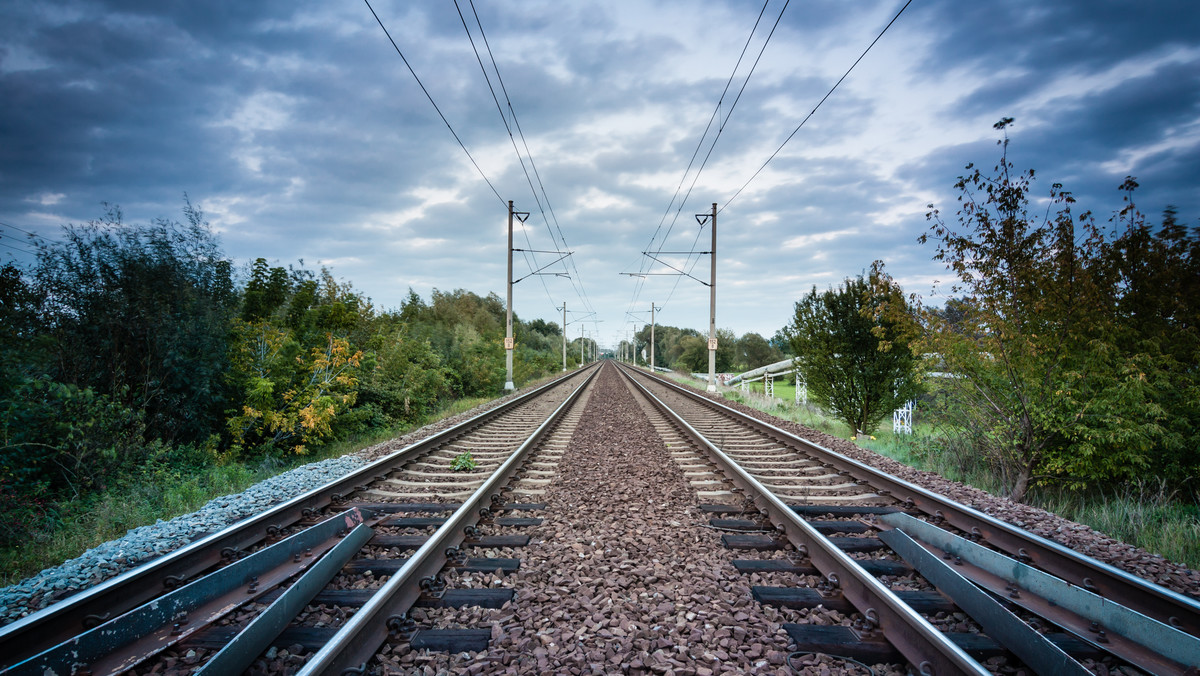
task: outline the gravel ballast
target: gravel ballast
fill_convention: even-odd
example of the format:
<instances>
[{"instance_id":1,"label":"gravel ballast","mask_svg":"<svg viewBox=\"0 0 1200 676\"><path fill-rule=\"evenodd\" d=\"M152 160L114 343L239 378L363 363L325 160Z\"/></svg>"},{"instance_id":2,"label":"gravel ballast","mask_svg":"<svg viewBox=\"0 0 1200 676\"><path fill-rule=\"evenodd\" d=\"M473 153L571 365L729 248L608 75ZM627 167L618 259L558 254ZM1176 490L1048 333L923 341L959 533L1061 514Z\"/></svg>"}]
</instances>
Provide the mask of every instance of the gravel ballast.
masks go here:
<instances>
[{"instance_id":1,"label":"gravel ballast","mask_svg":"<svg viewBox=\"0 0 1200 676\"><path fill-rule=\"evenodd\" d=\"M521 556L521 570L501 580L491 575L456 575L450 586L504 586L516 589L516 599L498 610L474 608L414 612L414 618L426 626L492 627L492 641L487 651L449 655L399 646L381 658L384 673L601 674L609 673L699 675L722 673L793 674L787 663L789 639L780 627L783 622L845 623L847 619L826 610L802 611L766 607L753 601L749 585L769 583L739 574L730 562L741 554L721 547L720 536L697 506L701 502L658 435L613 369L600 373L593 395L545 496L544 524L527 530L534 542L510 555ZM835 673L844 666L831 659L799 673ZM770 584L794 584L797 580L777 573Z\"/></svg>"}]
</instances>

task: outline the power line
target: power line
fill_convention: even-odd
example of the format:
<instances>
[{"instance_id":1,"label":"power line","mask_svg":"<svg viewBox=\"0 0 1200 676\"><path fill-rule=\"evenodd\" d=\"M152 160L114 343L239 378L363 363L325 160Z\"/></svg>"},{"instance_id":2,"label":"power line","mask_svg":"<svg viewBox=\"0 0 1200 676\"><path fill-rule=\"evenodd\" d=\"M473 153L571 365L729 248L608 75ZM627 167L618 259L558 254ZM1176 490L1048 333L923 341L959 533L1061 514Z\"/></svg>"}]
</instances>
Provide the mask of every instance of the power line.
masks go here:
<instances>
[{"instance_id":1,"label":"power line","mask_svg":"<svg viewBox=\"0 0 1200 676\"><path fill-rule=\"evenodd\" d=\"M36 255L36 252L31 250L7 244L4 242L0 241L0 246L25 254L30 255ZM18 241L14 239L13 241Z\"/></svg>"},{"instance_id":2,"label":"power line","mask_svg":"<svg viewBox=\"0 0 1200 676\"><path fill-rule=\"evenodd\" d=\"M907 8L913 0L907 0L895 15L825 95L791 133L767 159L762 165L735 193L720 209L718 213L728 207L744 190L767 166L799 131L841 84Z\"/></svg>"},{"instance_id":3,"label":"power line","mask_svg":"<svg viewBox=\"0 0 1200 676\"><path fill-rule=\"evenodd\" d=\"M775 32L791 0L786 0L761 48L727 112L722 119L705 155L691 182L687 191L679 202L670 225L663 236L659 251L670 235L688 199L713 152L716 144L723 132ZM712 125L713 120L717 118L727 93L761 21L770 0L766 0L760 12L718 101L677 188L657 229L652 237L648 250L652 249L667 215L670 211ZM635 292L630 304L631 309L637 302L644 284L644 277L635 286ZM689 253L685 261L692 263L692 269L699 260L698 255L694 261ZM643 260L638 272L645 272L647 263ZM680 280L677 279L668 298L672 296ZM698 230L696 241L698 241L700 232Z\"/></svg>"},{"instance_id":4,"label":"power line","mask_svg":"<svg viewBox=\"0 0 1200 676\"><path fill-rule=\"evenodd\" d=\"M515 139L492 86L486 70L483 65L457 1L455 3L474 52L482 69L492 95L510 138L534 197L548 232L556 246L560 244L564 251L569 251L569 247L555 214L526 138L506 87L477 10L472 0L469 0L470 6L495 74L506 104L511 115L513 124L516 128L529 162L529 166L533 171L533 178L537 180L538 187L534 188L529 172L526 168L520 151L517 147ZM569 257L565 260L570 263L574 275L567 275L577 296L586 309L592 308L573 258ZM550 229L550 223L546 216L547 208L559 234L556 240L554 231ZM541 200L537 197L540 188ZM544 199L545 207L541 204ZM566 270L566 262L563 269Z\"/></svg>"},{"instance_id":5,"label":"power line","mask_svg":"<svg viewBox=\"0 0 1200 676\"><path fill-rule=\"evenodd\" d=\"M712 142L706 155L695 175L687 193L681 201L676 213L677 219L715 147L716 143L742 95L767 46L780 22L788 4L786 1L774 24L741 87L725 118ZM691 264L685 275L690 277L692 271L701 259L699 255L693 260L690 253L685 260ZM698 230L691 250L694 252L704 226L702 225ZM670 300L681 279L675 281L671 292L664 303L664 308Z\"/></svg>"},{"instance_id":6,"label":"power line","mask_svg":"<svg viewBox=\"0 0 1200 676\"><path fill-rule=\"evenodd\" d=\"M503 206L507 209L507 204L475 160L436 103L433 98L408 61L386 27L370 4L369 0L363 0L402 60L444 123L478 172Z\"/></svg>"},{"instance_id":7,"label":"power line","mask_svg":"<svg viewBox=\"0 0 1200 676\"><path fill-rule=\"evenodd\" d=\"M483 74L490 93L510 139L512 145L540 212L545 220L545 213L522 156L518 148L510 126L480 55L458 1L454 0L455 7L470 44ZM533 261L530 265L530 254L523 251L522 256L530 267L531 274L536 274L536 269L541 270L536 254L532 255ZM544 278L538 277L549 300L553 306L554 302ZM526 240L527 245L531 251L533 246L527 230L522 226L521 231ZM551 231L552 242L555 240ZM494 57L492 57L493 66L495 64ZM476 18L478 23L478 14Z\"/></svg>"},{"instance_id":8,"label":"power line","mask_svg":"<svg viewBox=\"0 0 1200 676\"><path fill-rule=\"evenodd\" d=\"M770 0L765 0L762 8L729 77L697 144L673 195L646 249L651 250L674 204L707 136L713 122L717 118L726 95L765 12ZM631 308L638 300L645 278L641 277L636 284L634 295L630 305ZM639 259L639 273L647 271L648 259L643 255ZM672 228L676 221L672 220Z\"/></svg>"},{"instance_id":9,"label":"power line","mask_svg":"<svg viewBox=\"0 0 1200 676\"><path fill-rule=\"evenodd\" d=\"M0 221L0 226L6 227L40 239L56 243L61 241L31 231L4 221Z\"/></svg>"},{"instance_id":10,"label":"power line","mask_svg":"<svg viewBox=\"0 0 1200 676\"><path fill-rule=\"evenodd\" d=\"M701 136L698 140L697 145L670 201L651 240L651 244L654 242L661 227L675 202L700 150L703 146L703 142L712 126L712 122L716 119L726 95L761 20L770 1L766 0L745 43L733 70L730 75Z\"/></svg>"},{"instance_id":11,"label":"power line","mask_svg":"<svg viewBox=\"0 0 1200 676\"><path fill-rule=\"evenodd\" d=\"M676 212L675 218L677 219L709 159L726 125L742 95L766 48L774 34L790 1L786 0L774 24L741 87L722 123L718 128L717 132L700 166L695 174L687 192L681 200ZM667 234L671 233L669 229Z\"/></svg>"}]
</instances>

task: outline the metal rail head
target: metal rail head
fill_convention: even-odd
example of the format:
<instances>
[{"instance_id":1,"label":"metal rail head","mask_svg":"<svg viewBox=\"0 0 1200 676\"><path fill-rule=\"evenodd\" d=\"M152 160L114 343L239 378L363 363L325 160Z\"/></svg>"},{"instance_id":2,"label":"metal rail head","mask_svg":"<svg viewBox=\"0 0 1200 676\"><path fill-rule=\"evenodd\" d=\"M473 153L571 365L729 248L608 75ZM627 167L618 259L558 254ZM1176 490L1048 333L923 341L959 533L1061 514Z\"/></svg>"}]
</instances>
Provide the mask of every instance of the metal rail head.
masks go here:
<instances>
[{"instance_id":1,"label":"metal rail head","mask_svg":"<svg viewBox=\"0 0 1200 676\"><path fill-rule=\"evenodd\" d=\"M896 595L798 515L786 504L741 467L644 386L621 369L639 391L657 408L706 451L714 461L746 495L751 496L757 506L767 511L772 522L782 526L787 537L798 549L804 548L814 566L821 572L830 591L840 591L850 602L883 630L887 639L913 664L937 674L959 673L984 675L990 673L900 599Z\"/></svg>"}]
</instances>

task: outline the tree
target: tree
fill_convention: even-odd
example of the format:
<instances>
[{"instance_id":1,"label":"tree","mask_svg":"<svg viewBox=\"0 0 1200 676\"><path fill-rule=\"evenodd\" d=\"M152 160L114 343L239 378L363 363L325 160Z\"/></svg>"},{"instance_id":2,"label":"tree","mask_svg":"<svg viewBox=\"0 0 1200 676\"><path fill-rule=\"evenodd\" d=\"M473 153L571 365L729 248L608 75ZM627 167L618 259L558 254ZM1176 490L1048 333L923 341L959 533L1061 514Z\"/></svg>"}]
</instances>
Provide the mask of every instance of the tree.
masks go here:
<instances>
[{"instance_id":1,"label":"tree","mask_svg":"<svg viewBox=\"0 0 1200 676\"><path fill-rule=\"evenodd\" d=\"M191 442L205 440L218 426L225 399L224 375L228 368L226 344L229 319L236 306L229 264L199 209L185 201L186 224L159 219L149 226L125 226L119 209L111 207L103 220L65 228L62 243L38 243L38 261L33 272L33 289L41 300L42 331L53 340L55 365L53 379L106 395L134 410L144 410L148 435L168 441Z\"/></svg>"},{"instance_id":2,"label":"tree","mask_svg":"<svg viewBox=\"0 0 1200 676\"><path fill-rule=\"evenodd\" d=\"M783 359L782 353L777 350L762 336L756 333L746 333L738 341L737 368L743 371L749 370L780 361Z\"/></svg>"},{"instance_id":3,"label":"tree","mask_svg":"<svg viewBox=\"0 0 1200 676\"><path fill-rule=\"evenodd\" d=\"M1161 435L1157 438L1152 459L1155 474L1180 485L1200 474L1200 455L1194 451L1200 444L1200 380L1195 365L1200 362L1200 228L1189 231L1178 222L1175 208L1165 209L1160 228L1152 228L1134 205L1133 194L1138 185L1131 176L1118 188L1124 193L1124 207L1113 217L1118 227L1116 236L1102 248L1100 265L1106 289L1114 296L1111 302L1115 320L1111 342L1118 353L1145 366L1138 371L1139 377L1153 382L1146 392L1149 404L1162 410Z\"/></svg>"},{"instance_id":4,"label":"tree","mask_svg":"<svg viewBox=\"0 0 1200 676\"><path fill-rule=\"evenodd\" d=\"M235 458L248 448L264 445L297 454L306 454L307 445L330 435L335 417L353 407L357 396L358 370L362 360L362 352L353 350L348 341L326 333L326 344L305 350L293 339L288 331L261 322L253 324L238 322L235 327L236 340L233 344L231 379L241 395L241 408L226 421L232 439L231 452Z\"/></svg>"},{"instance_id":5,"label":"tree","mask_svg":"<svg viewBox=\"0 0 1200 676\"><path fill-rule=\"evenodd\" d=\"M960 192L957 228L947 224L930 204L930 229L919 241L935 240L937 260L944 261L956 278L951 292L962 293L961 317L932 312L923 313L928 329L921 349L936 360L930 370L950 373L937 382L938 405L933 408L947 433L994 472L1013 499L1022 500L1034 481L1057 479L1079 488L1095 481L1135 476L1151 466L1154 447L1163 434L1164 410L1151 393L1165 363L1153 352L1132 353L1120 347L1121 320L1112 309L1124 292L1114 273L1105 270L1103 237L1088 211L1077 217L1071 212L1075 199L1057 183L1052 185L1047 199L1031 206L1032 169L1018 174L1007 158L1008 137L1004 132L1000 162L989 176L970 165L955 185ZM1012 121L1007 117L994 126L1003 133Z\"/></svg>"},{"instance_id":6,"label":"tree","mask_svg":"<svg viewBox=\"0 0 1200 676\"><path fill-rule=\"evenodd\" d=\"M706 340L697 335L686 335L681 337L679 341L680 351L677 363L690 372L707 372L708 349Z\"/></svg>"},{"instance_id":7,"label":"tree","mask_svg":"<svg viewBox=\"0 0 1200 676\"><path fill-rule=\"evenodd\" d=\"M286 302L291 288L287 270L282 267L269 267L265 258L257 258L253 265L250 279L243 294L242 320L252 322L270 317L275 312Z\"/></svg>"},{"instance_id":8,"label":"tree","mask_svg":"<svg viewBox=\"0 0 1200 676\"><path fill-rule=\"evenodd\" d=\"M796 366L807 380L809 396L857 432L870 433L895 408L918 393L917 359L908 345L915 321L900 289L883 271L881 263L875 262L869 279L848 277L839 287L820 292L816 288L795 304L795 315L786 330L794 353Z\"/></svg>"}]
</instances>

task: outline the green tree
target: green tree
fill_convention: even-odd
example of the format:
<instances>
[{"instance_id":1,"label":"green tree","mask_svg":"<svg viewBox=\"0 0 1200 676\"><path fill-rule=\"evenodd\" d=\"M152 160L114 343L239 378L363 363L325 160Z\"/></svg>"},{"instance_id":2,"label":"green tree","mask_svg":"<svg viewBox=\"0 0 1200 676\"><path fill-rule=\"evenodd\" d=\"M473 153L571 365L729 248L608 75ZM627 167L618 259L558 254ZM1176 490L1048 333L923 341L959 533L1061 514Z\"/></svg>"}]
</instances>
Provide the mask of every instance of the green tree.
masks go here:
<instances>
[{"instance_id":1,"label":"green tree","mask_svg":"<svg viewBox=\"0 0 1200 676\"><path fill-rule=\"evenodd\" d=\"M257 258L253 264L250 278L243 294L242 312L241 316L244 321L251 322L268 318L283 306L287 300L291 290L291 284L287 270L282 267L269 267L265 258Z\"/></svg>"},{"instance_id":2,"label":"green tree","mask_svg":"<svg viewBox=\"0 0 1200 676\"><path fill-rule=\"evenodd\" d=\"M241 395L241 405L226 422L232 441L230 452L236 458L248 449L264 446L302 455L307 452L307 446L332 434L335 419L354 405L357 396L358 370L362 360L362 352L354 350L347 340L327 334L325 344L303 349L291 336L289 331L261 322L252 324L239 322L236 326L231 358L233 366L229 377Z\"/></svg>"},{"instance_id":3,"label":"green tree","mask_svg":"<svg viewBox=\"0 0 1200 676\"><path fill-rule=\"evenodd\" d=\"M908 339L913 333L912 313L899 287L883 272L882 265L876 261L869 278L848 278L839 287L820 292L815 288L795 304L795 315L786 330L794 353L796 366L807 380L809 396L857 432L870 433L893 410L918 393L917 360L909 346Z\"/></svg>"},{"instance_id":4,"label":"green tree","mask_svg":"<svg viewBox=\"0 0 1200 676\"><path fill-rule=\"evenodd\" d=\"M737 342L737 357L736 362L738 370L745 371L783 360L782 353L777 350L761 335L752 332L744 334Z\"/></svg>"},{"instance_id":5,"label":"green tree","mask_svg":"<svg viewBox=\"0 0 1200 676\"><path fill-rule=\"evenodd\" d=\"M200 210L185 202L186 223L158 220L147 226L126 226L118 208L111 208L103 220L65 228L62 242L39 243L32 287L41 300L41 331L54 343L54 380L101 393L134 410L144 411L148 435L169 441L192 442L204 440L218 427L225 399L224 374L228 367L226 344L228 322L236 304L230 267Z\"/></svg>"},{"instance_id":6,"label":"green tree","mask_svg":"<svg viewBox=\"0 0 1200 676\"><path fill-rule=\"evenodd\" d=\"M1135 372L1151 386L1145 391L1149 404L1165 413L1160 421L1163 433L1158 437L1152 460L1155 473L1183 487L1185 480L1200 475L1200 455L1195 452L1200 443L1200 374L1194 366L1200 362L1200 229L1188 230L1179 223L1173 206L1165 210L1160 227L1154 229L1136 208L1132 197L1138 183L1130 176L1119 188L1124 194L1124 206L1115 216L1117 235L1103 247L1099 264L1106 288L1114 296L1111 302L1114 318L1111 342L1118 353L1144 367Z\"/></svg>"},{"instance_id":7,"label":"green tree","mask_svg":"<svg viewBox=\"0 0 1200 676\"><path fill-rule=\"evenodd\" d=\"M1034 482L1056 480L1080 487L1096 481L1132 477L1151 466L1153 450L1163 434L1164 410L1152 394L1164 364L1157 354L1124 352L1114 338L1122 332L1113 305L1123 292L1102 264L1105 246L1089 212L1077 217L1072 214L1073 197L1058 184L1052 185L1047 199L1031 204L1032 170L1017 174L1007 158L1008 137L1004 134L1000 161L990 176L968 164L968 174L959 178L958 226L950 226L930 204L930 231L919 241L935 240L937 258L957 277L951 292L962 294L961 317L926 311L923 317L928 329L921 349L935 360L930 369L951 374L937 381L938 406L932 407L948 434L996 474L1014 500L1022 500ZM1007 117L995 126L1002 133L1013 120Z\"/></svg>"},{"instance_id":8,"label":"green tree","mask_svg":"<svg viewBox=\"0 0 1200 676\"><path fill-rule=\"evenodd\" d=\"M691 372L707 372L707 364L708 352L706 340L696 335L687 335L679 338L678 343L680 350L676 363Z\"/></svg>"}]
</instances>

